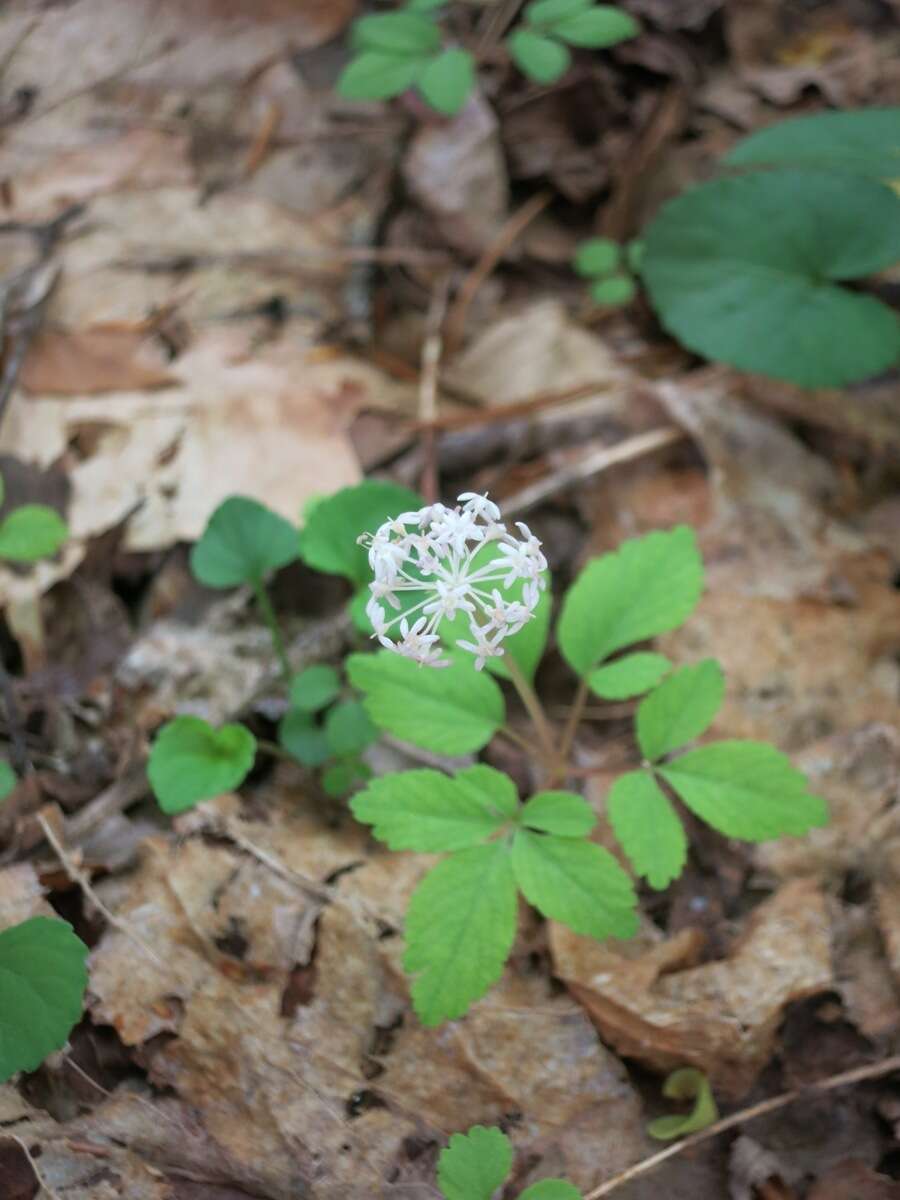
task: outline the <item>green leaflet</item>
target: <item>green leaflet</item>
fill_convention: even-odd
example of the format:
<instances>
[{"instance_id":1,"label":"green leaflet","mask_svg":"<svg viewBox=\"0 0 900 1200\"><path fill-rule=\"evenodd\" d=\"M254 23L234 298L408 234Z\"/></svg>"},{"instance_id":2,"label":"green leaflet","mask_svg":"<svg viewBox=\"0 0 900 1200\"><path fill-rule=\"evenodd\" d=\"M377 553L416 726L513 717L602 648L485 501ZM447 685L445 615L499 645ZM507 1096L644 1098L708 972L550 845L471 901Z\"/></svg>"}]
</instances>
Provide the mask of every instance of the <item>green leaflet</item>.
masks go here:
<instances>
[{"instance_id":1,"label":"green leaflet","mask_svg":"<svg viewBox=\"0 0 900 1200\"><path fill-rule=\"evenodd\" d=\"M163 811L174 814L187 810L203 799L214 797L239 786L252 767L256 751L256 739L242 724L228 724L217 730L200 718L182 715L161 727L153 743L148 762L148 777L154 793Z\"/></svg>"},{"instance_id":2,"label":"green leaflet","mask_svg":"<svg viewBox=\"0 0 900 1200\"><path fill-rule=\"evenodd\" d=\"M581 1200L581 1194L575 1186L566 1180L556 1179L546 1179L533 1184L520 1193L518 1200Z\"/></svg>"},{"instance_id":3,"label":"green leaflet","mask_svg":"<svg viewBox=\"0 0 900 1200\"><path fill-rule=\"evenodd\" d=\"M827 823L828 815L825 801L809 792L806 777L792 766L788 758L768 743L732 740L712 743L681 755L658 771L696 815L726 836L757 842L789 835L799 835Z\"/></svg>"},{"instance_id":4,"label":"green leaflet","mask_svg":"<svg viewBox=\"0 0 900 1200\"><path fill-rule=\"evenodd\" d=\"M318 664L301 671L292 678L289 693L290 707L306 712L315 712L321 710L334 700L340 691L340 679L335 669L323 664Z\"/></svg>"},{"instance_id":5,"label":"green leaflet","mask_svg":"<svg viewBox=\"0 0 900 1200\"><path fill-rule=\"evenodd\" d=\"M356 700L348 700L336 705L329 709L324 721L324 732L331 754L338 757L358 754L378 739L378 731L371 721L363 704Z\"/></svg>"},{"instance_id":6,"label":"green leaflet","mask_svg":"<svg viewBox=\"0 0 900 1200\"><path fill-rule=\"evenodd\" d=\"M367 480L362 483L345 488L317 502L308 513L300 538L300 555L307 564L317 570L346 577L359 588L369 583L372 577L366 549L356 542L363 533L373 533L382 523L406 510L417 510L424 504L421 496L407 488L392 483L375 480Z\"/></svg>"},{"instance_id":7,"label":"green leaflet","mask_svg":"<svg viewBox=\"0 0 900 1200\"><path fill-rule=\"evenodd\" d=\"M464 849L439 863L419 884L411 899L406 920L406 948L403 967L417 976L411 992L417 1013L423 1024L430 1027L462 1015L473 1001L481 997L499 977L515 936L516 914L516 889L508 847L495 843Z\"/></svg>"},{"instance_id":8,"label":"green leaflet","mask_svg":"<svg viewBox=\"0 0 900 1200\"><path fill-rule=\"evenodd\" d=\"M668 531L655 532L623 543L617 551L589 562L565 596L558 627L558 640L563 654L578 675L586 675L591 668L617 650L672 629L684 621L698 602L703 582L703 570L693 530L683 525Z\"/></svg>"},{"instance_id":9,"label":"green leaflet","mask_svg":"<svg viewBox=\"0 0 900 1200\"><path fill-rule=\"evenodd\" d=\"M43 917L35 917L0 932L0 995L3 1001L0 1016L0 1083L21 1070L35 1070L48 1055L64 1046L72 1028L79 1019L88 978L86 966L88 949L75 935L70 925L64 921Z\"/></svg>"},{"instance_id":10,"label":"green leaflet","mask_svg":"<svg viewBox=\"0 0 900 1200\"><path fill-rule=\"evenodd\" d=\"M535 794L523 805L519 815L522 824L532 829L567 837L586 836L596 823L596 817L592 809L582 797L572 793L561 791L549 791Z\"/></svg>"},{"instance_id":11,"label":"green leaflet","mask_svg":"<svg viewBox=\"0 0 900 1200\"><path fill-rule=\"evenodd\" d=\"M519 830L513 844L512 860L516 879L527 900L545 916L563 923L578 933L599 938L611 937L628 938L637 931L636 896L628 876L609 853L594 843L579 839L537 834L526 830Z\"/></svg>"},{"instance_id":12,"label":"green leaflet","mask_svg":"<svg viewBox=\"0 0 900 1200\"><path fill-rule=\"evenodd\" d=\"M374 654L355 654L347 659L347 672L352 684L365 694L366 709L377 726L401 739L440 754L461 755L483 748L502 724L505 716L505 702L498 686L487 673L475 671L470 659L454 655L450 666L442 669L425 668L387 649Z\"/></svg>"},{"instance_id":13,"label":"green leaflet","mask_svg":"<svg viewBox=\"0 0 900 1200\"><path fill-rule=\"evenodd\" d=\"M627 655L593 671L587 678L590 688L596 695L609 700L622 700L644 693L657 684L671 667L669 660L663 655L649 652L636 652Z\"/></svg>"},{"instance_id":14,"label":"green leaflet","mask_svg":"<svg viewBox=\"0 0 900 1200\"><path fill-rule=\"evenodd\" d=\"M198 581L209 587L220 589L247 583L259 583L272 571L286 565L297 557L297 530L291 523L253 498L234 496L225 500L213 513L202 536L192 549L190 561L192 570Z\"/></svg>"},{"instance_id":15,"label":"green leaflet","mask_svg":"<svg viewBox=\"0 0 900 1200\"><path fill-rule=\"evenodd\" d=\"M637 711L636 722L637 739L643 756L652 762L693 740L708 728L720 706L724 695L724 677L720 665L715 660L707 659L695 665L683 667L673 672L643 700Z\"/></svg>"},{"instance_id":16,"label":"green leaflet","mask_svg":"<svg viewBox=\"0 0 900 1200\"><path fill-rule=\"evenodd\" d=\"M438 1185L446 1200L492 1200L494 1193L504 1181L511 1170L513 1158L512 1147L508 1139L499 1129L474 1126L465 1134L459 1133L452 1135L446 1148L441 1152L438 1163Z\"/></svg>"},{"instance_id":17,"label":"green leaflet","mask_svg":"<svg viewBox=\"0 0 900 1200\"><path fill-rule=\"evenodd\" d=\"M0 801L5 800L11 793L18 782L15 774L10 765L4 760L0 760Z\"/></svg>"},{"instance_id":18,"label":"green leaflet","mask_svg":"<svg viewBox=\"0 0 900 1200\"><path fill-rule=\"evenodd\" d=\"M386 775L374 780L350 802L356 819L372 826L374 835L394 850L414 850L422 852L449 852L480 844L515 816L518 802L512 782L504 775L488 767L479 765L460 772L454 779L430 768Z\"/></svg>"},{"instance_id":19,"label":"green leaflet","mask_svg":"<svg viewBox=\"0 0 900 1200\"><path fill-rule=\"evenodd\" d=\"M648 772L636 771L625 774L614 782L607 800L607 810L615 835L636 872L646 878L652 888L662 890L682 873L687 854L687 840L683 826L671 803Z\"/></svg>"}]
</instances>

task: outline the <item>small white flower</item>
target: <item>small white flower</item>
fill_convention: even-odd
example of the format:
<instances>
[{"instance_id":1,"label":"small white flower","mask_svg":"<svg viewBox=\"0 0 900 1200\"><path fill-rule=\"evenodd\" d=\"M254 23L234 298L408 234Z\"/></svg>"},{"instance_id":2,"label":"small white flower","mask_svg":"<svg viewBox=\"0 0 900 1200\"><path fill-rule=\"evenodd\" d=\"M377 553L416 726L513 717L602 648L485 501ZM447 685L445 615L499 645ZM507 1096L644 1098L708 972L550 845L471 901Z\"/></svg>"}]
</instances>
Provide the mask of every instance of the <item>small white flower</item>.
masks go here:
<instances>
[{"instance_id":1,"label":"small white flower","mask_svg":"<svg viewBox=\"0 0 900 1200\"><path fill-rule=\"evenodd\" d=\"M373 533L358 539L367 547L374 576L367 612L381 645L422 664L436 667L449 665L441 656L440 626L464 614L468 620L472 640L454 638L457 646L474 654L477 669L482 669L487 659L503 655L502 639L519 631L532 616L546 582L542 574L548 567L539 542L525 525L519 524L521 540L512 535L500 521L500 509L484 495L463 492L456 508L433 504L386 521ZM399 611L387 620L382 600ZM496 543L493 555L487 544Z\"/></svg>"}]
</instances>

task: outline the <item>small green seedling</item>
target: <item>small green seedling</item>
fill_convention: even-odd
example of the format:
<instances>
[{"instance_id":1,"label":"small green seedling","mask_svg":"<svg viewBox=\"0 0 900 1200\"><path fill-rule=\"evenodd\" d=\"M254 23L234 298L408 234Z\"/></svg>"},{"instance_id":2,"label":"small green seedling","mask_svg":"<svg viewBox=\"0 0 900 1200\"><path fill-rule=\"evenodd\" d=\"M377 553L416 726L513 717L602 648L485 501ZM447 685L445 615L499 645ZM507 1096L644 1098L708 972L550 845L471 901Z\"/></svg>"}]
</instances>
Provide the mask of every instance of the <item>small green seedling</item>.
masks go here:
<instances>
[{"instance_id":1,"label":"small green seedling","mask_svg":"<svg viewBox=\"0 0 900 1200\"><path fill-rule=\"evenodd\" d=\"M199 717L181 716L165 724L155 737L148 763L148 778L162 810L172 815L183 812L199 802L239 787L253 766L257 747L255 737L241 724L228 724L217 730Z\"/></svg>"},{"instance_id":2,"label":"small green seedling","mask_svg":"<svg viewBox=\"0 0 900 1200\"><path fill-rule=\"evenodd\" d=\"M570 792L540 792L522 806L510 777L485 765L472 766L451 777L429 769L387 775L373 781L351 800L352 812L392 849L448 854L417 886L407 911L405 966L416 977L412 991L416 1011L425 1026L460 1016L498 980L515 937L519 891L542 914L588 936L628 938L637 930L636 899L630 880L611 854L587 838L597 818L582 798Z\"/></svg>"},{"instance_id":3,"label":"small green seedling","mask_svg":"<svg viewBox=\"0 0 900 1200\"><path fill-rule=\"evenodd\" d=\"M694 1104L690 1112L683 1114L673 1114L656 1118L648 1124L647 1131L651 1137L660 1140L674 1140L709 1127L718 1120L718 1110L707 1077L700 1071L693 1068L681 1068L668 1075L663 1086L663 1094L670 1099L686 1101L693 1100Z\"/></svg>"},{"instance_id":4,"label":"small green seedling","mask_svg":"<svg viewBox=\"0 0 900 1200\"><path fill-rule=\"evenodd\" d=\"M293 678L289 691L289 708L279 725L278 739L283 749L302 764L311 768L323 767L320 782L326 794L335 797L346 795L371 775L370 770L360 757L363 751L377 739L379 732L358 700L338 700L341 690L340 676L332 667L316 665L301 672Z\"/></svg>"},{"instance_id":5,"label":"small green seedling","mask_svg":"<svg viewBox=\"0 0 900 1200\"><path fill-rule=\"evenodd\" d=\"M533 0L524 10L524 23L507 38L507 46L514 61L528 78L540 84L551 84L561 77L571 64L570 47L597 49L607 48L638 35L640 27L631 15L614 6L593 4L591 0Z\"/></svg>"},{"instance_id":6,"label":"small green seedling","mask_svg":"<svg viewBox=\"0 0 900 1200\"><path fill-rule=\"evenodd\" d=\"M572 262L576 272L590 281L590 294L597 303L609 307L621 306L631 301L636 293L636 285L631 275L620 269L623 255L620 245L611 239L598 237L586 240L579 245Z\"/></svg>"},{"instance_id":7,"label":"small green seedling","mask_svg":"<svg viewBox=\"0 0 900 1200\"><path fill-rule=\"evenodd\" d=\"M35 1070L48 1055L64 1046L73 1027L80 1017L88 979L86 965L88 949L74 933L70 925L61 920L38 916L0 932L0 993L3 1009L0 1027L0 1084L17 1072Z\"/></svg>"},{"instance_id":8,"label":"small green seedling","mask_svg":"<svg viewBox=\"0 0 900 1200\"><path fill-rule=\"evenodd\" d=\"M26 504L10 512L0 523L0 559L22 563L28 563L55 555L61 548L69 536L68 526L54 509L44 505ZM5 488L0 476L0 503L4 502Z\"/></svg>"},{"instance_id":9,"label":"small green seedling","mask_svg":"<svg viewBox=\"0 0 900 1200\"><path fill-rule=\"evenodd\" d=\"M513 1160L512 1144L502 1131L494 1127L474 1126L466 1132L452 1135L446 1148L441 1152L438 1163L438 1187L445 1200L492 1200L511 1172ZM519 1192L518 1200L581 1200L581 1194L570 1182L560 1179L544 1179Z\"/></svg>"},{"instance_id":10,"label":"small green seedling","mask_svg":"<svg viewBox=\"0 0 900 1200\"><path fill-rule=\"evenodd\" d=\"M433 108L446 115L453 115L462 108L474 85L474 59L468 51L458 47L443 47L440 28L429 14L434 6L419 2L408 5L405 10L363 16L353 23L351 41L355 55L339 78L337 87L341 95L353 100L379 100L396 96L414 87Z\"/></svg>"}]
</instances>

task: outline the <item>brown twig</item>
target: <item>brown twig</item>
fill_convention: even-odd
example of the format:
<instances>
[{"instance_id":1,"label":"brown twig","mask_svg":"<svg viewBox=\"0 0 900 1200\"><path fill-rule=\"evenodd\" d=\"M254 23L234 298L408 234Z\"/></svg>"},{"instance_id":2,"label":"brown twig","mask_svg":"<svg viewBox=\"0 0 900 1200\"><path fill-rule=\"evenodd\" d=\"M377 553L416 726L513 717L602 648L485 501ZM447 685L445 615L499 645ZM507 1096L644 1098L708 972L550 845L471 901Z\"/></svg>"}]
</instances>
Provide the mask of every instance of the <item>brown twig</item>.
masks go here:
<instances>
[{"instance_id":1,"label":"brown twig","mask_svg":"<svg viewBox=\"0 0 900 1200\"><path fill-rule=\"evenodd\" d=\"M449 276L444 276L434 289L429 306L421 355L421 366L419 384L418 418L421 430L422 466L420 480L420 491L428 505L437 501L439 494L439 475L435 423L437 415L437 398L439 367L443 348L442 325L446 309L449 284Z\"/></svg>"},{"instance_id":2,"label":"brown twig","mask_svg":"<svg viewBox=\"0 0 900 1200\"><path fill-rule=\"evenodd\" d=\"M517 419L592 397L609 390L610 385L606 383L592 384L588 383L557 391L542 392L525 400L497 406L470 413L455 413L436 418L435 427L442 432L457 432ZM442 388L446 388L446 382L442 381Z\"/></svg>"},{"instance_id":3,"label":"brown twig","mask_svg":"<svg viewBox=\"0 0 900 1200\"><path fill-rule=\"evenodd\" d=\"M617 464L635 459L681 440L687 436L683 430L672 427L664 427L638 434L611 447L603 447L574 463L565 465L505 500L504 513L509 516L521 514L529 510L550 496L587 479Z\"/></svg>"},{"instance_id":4,"label":"brown twig","mask_svg":"<svg viewBox=\"0 0 900 1200\"><path fill-rule=\"evenodd\" d=\"M544 191L533 196L511 215L464 280L449 312L445 328L445 345L449 354L453 354L461 342L470 305L479 289L492 272L506 251L523 231L552 200L552 192Z\"/></svg>"},{"instance_id":5,"label":"brown twig","mask_svg":"<svg viewBox=\"0 0 900 1200\"><path fill-rule=\"evenodd\" d=\"M761 1116L781 1109L804 1097L825 1093L841 1087L879 1077L894 1071L900 1071L900 1053L880 1062L849 1070L801 1088L797 1088L749 1107L719 1120L705 1129L667 1147L656 1154L632 1166L585 1195L584 1200L600 1200L624 1184L653 1170L663 1162L730 1129Z\"/></svg>"}]
</instances>

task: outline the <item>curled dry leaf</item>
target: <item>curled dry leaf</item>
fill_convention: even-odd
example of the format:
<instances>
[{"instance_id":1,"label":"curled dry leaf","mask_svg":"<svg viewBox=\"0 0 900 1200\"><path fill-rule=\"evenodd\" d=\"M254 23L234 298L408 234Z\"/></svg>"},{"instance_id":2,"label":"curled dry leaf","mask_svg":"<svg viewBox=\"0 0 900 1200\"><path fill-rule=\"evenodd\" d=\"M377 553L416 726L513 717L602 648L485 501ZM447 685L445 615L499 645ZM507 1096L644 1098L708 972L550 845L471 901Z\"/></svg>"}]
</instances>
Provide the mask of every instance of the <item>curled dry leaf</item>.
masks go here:
<instances>
[{"instance_id":1,"label":"curled dry leaf","mask_svg":"<svg viewBox=\"0 0 900 1200\"><path fill-rule=\"evenodd\" d=\"M832 981L828 920L824 898L813 881L801 880L786 885L753 912L730 956L726 960L659 974L663 963L659 947L652 948L652 973L639 974L640 962L626 962L616 946L584 939L559 926L552 926L551 942L556 972L587 1011L603 1037L616 1050L663 1072L690 1064L707 1074L715 1088L732 1097L744 1095L768 1060L782 1014L789 1003L830 988Z\"/></svg>"}]
</instances>

